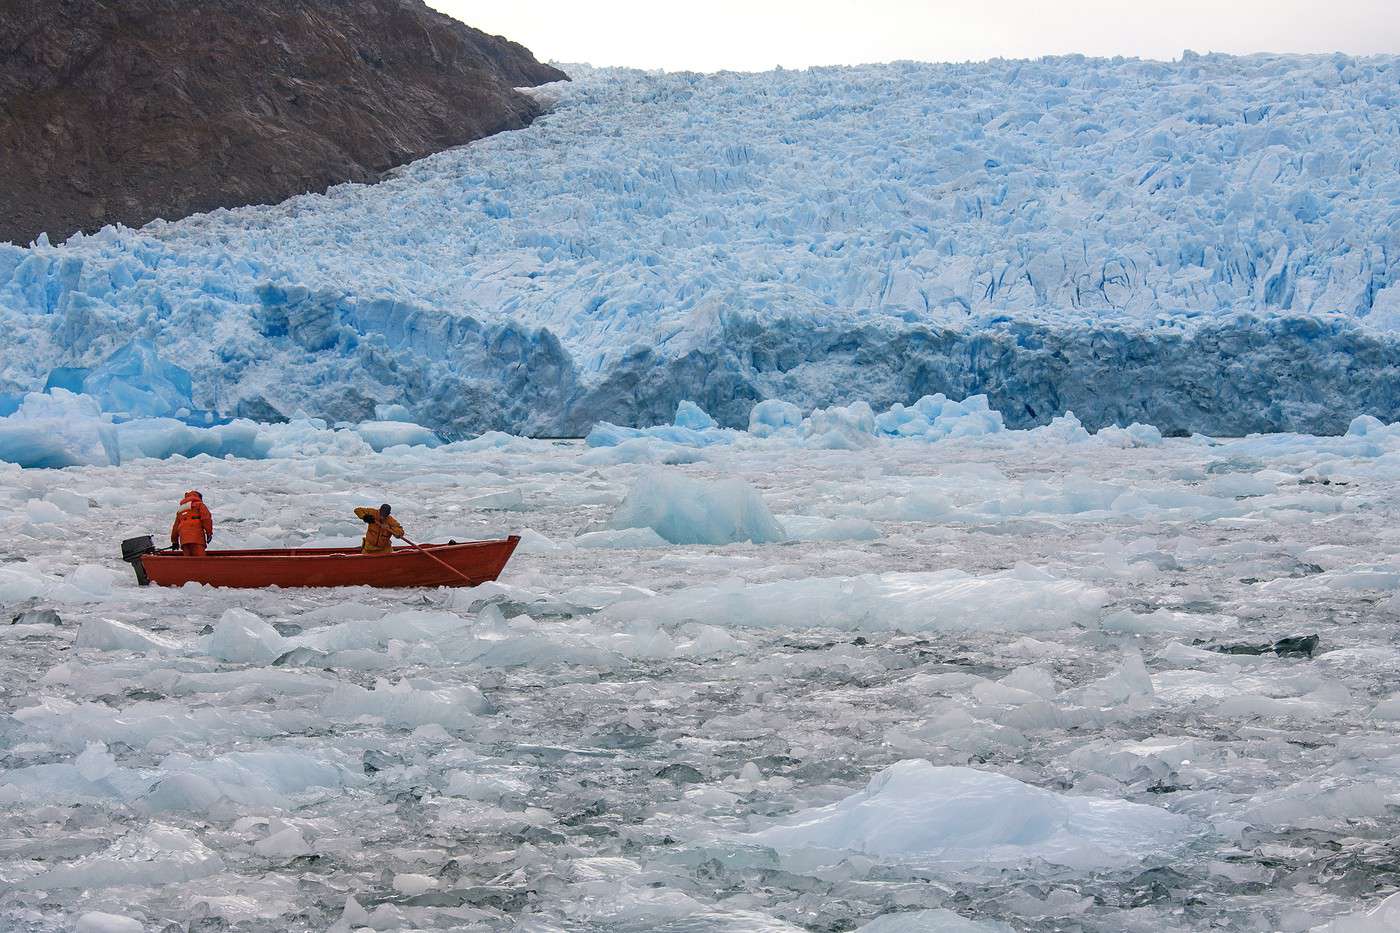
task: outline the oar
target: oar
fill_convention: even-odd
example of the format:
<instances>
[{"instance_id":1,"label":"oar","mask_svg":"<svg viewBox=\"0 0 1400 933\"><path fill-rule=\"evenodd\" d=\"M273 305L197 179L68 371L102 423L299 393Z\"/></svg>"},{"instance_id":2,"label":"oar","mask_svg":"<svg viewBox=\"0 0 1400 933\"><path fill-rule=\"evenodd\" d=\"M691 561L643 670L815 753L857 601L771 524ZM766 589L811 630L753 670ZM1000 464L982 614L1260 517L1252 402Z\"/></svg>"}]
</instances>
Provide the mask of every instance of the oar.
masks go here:
<instances>
[{"instance_id":1,"label":"oar","mask_svg":"<svg viewBox=\"0 0 1400 933\"><path fill-rule=\"evenodd\" d=\"M475 586L476 584L464 574L434 555L405 536L400 536L401 539L424 555L435 561L448 570L460 578L469 586Z\"/></svg>"}]
</instances>

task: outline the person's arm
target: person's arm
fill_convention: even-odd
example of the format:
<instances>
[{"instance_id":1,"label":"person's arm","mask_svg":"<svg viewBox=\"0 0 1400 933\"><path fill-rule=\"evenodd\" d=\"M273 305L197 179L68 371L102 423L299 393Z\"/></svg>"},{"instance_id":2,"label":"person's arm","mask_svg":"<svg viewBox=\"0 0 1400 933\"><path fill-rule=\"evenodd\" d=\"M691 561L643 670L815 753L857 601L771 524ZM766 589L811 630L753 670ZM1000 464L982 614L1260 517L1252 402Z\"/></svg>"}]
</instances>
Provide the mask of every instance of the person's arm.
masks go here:
<instances>
[{"instance_id":1,"label":"person's arm","mask_svg":"<svg viewBox=\"0 0 1400 933\"><path fill-rule=\"evenodd\" d=\"M362 507L358 507L354 509L355 516L368 524L372 524L377 517L378 513L376 509Z\"/></svg>"},{"instance_id":2,"label":"person's arm","mask_svg":"<svg viewBox=\"0 0 1400 933\"><path fill-rule=\"evenodd\" d=\"M213 533L213 525L212 514L208 508L201 503L200 506L200 516L205 538L206 544L212 541Z\"/></svg>"},{"instance_id":3,"label":"person's arm","mask_svg":"<svg viewBox=\"0 0 1400 933\"><path fill-rule=\"evenodd\" d=\"M394 517L390 516L387 521L390 532L394 537L403 538L404 534L404 530L399 522Z\"/></svg>"},{"instance_id":4,"label":"person's arm","mask_svg":"<svg viewBox=\"0 0 1400 933\"><path fill-rule=\"evenodd\" d=\"M170 535L171 543L172 547L179 545L179 536L178 532L179 528L179 515L177 511L176 517L172 525Z\"/></svg>"}]
</instances>

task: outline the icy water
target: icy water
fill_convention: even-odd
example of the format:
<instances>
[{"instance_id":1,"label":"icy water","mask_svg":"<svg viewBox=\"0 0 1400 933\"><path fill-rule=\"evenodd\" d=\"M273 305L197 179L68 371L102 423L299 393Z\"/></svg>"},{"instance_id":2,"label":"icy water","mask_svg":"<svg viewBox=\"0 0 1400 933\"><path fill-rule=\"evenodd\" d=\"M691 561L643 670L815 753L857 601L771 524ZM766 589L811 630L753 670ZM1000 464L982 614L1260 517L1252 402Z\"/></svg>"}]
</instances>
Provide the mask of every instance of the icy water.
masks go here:
<instances>
[{"instance_id":1,"label":"icy water","mask_svg":"<svg viewBox=\"0 0 1400 933\"><path fill-rule=\"evenodd\" d=\"M1180 440L1144 450L993 439L816 452L757 441L706 450L700 462L662 468L696 478L742 478L795 536L822 539L770 545L593 547L619 537L591 537L646 466L606 464L577 444L517 441L498 449L287 461L142 461L124 467L5 472L1 596L0 652L0 930L191 930L460 929L687 931L1309 930L1350 914L1335 930L1385 928L1358 918L1400 887L1400 647L1397 643L1400 460L1382 439L1277 437L1218 444ZM346 542L359 533L350 508L387 500L416 540L465 539L531 529L500 584L471 591L253 591L139 588L115 555L121 537L163 530L184 489L202 489L224 546Z\"/></svg>"}]
</instances>

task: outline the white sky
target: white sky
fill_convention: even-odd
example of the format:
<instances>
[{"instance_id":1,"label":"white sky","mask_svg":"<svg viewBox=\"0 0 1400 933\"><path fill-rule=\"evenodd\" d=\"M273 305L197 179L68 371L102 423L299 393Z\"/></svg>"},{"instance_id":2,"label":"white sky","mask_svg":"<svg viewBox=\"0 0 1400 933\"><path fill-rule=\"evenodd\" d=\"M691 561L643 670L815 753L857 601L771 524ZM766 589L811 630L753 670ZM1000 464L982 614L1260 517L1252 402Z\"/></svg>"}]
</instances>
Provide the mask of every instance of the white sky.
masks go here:
<instances>
[{"instance_id":1,"label":"white sky","mask_svg":"<svg viewBox=\"0 0 1400 933\"><path fill-rule=\"evenodd\" d=\"M563 0L428 0L429 4L476 27L526 44L540 60L683 70L747 70L900 60L959 61L1079 52L1097 56L1122 55L1171 60L1187 48L1200 52L1400 52L1400 0L961 0Z\"/></svg>"}]
</instances>

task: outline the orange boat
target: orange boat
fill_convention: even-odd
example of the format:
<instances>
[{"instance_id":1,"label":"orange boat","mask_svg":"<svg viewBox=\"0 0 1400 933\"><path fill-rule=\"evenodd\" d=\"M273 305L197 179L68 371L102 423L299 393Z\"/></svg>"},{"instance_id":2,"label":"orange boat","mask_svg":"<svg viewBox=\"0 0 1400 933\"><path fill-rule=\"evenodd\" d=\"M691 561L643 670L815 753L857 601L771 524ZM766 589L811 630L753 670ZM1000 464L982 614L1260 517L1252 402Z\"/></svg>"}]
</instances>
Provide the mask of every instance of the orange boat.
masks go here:
<instances>
[{"instance_id":1,"label":"orange boat","mask_svg":"<svg viewBox=\"0 0 1400 933\"><path fill-rule=\"evenodd\" d=\"M265 549L209 551L206 556L194 557L155 549L149 536L123 541L123 558L134 567L140 585L180 586L190 582L230 588L368 586L386 588L460 586L476 585L497 579L521 539L513 535L501 540L424 545L420 548L395 548L391 554L366 555L358 548Z\"/></svg>"}]
</instances>

